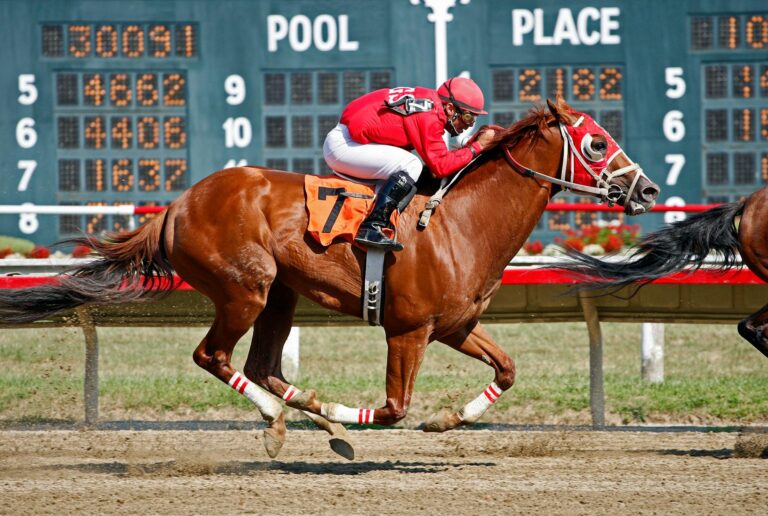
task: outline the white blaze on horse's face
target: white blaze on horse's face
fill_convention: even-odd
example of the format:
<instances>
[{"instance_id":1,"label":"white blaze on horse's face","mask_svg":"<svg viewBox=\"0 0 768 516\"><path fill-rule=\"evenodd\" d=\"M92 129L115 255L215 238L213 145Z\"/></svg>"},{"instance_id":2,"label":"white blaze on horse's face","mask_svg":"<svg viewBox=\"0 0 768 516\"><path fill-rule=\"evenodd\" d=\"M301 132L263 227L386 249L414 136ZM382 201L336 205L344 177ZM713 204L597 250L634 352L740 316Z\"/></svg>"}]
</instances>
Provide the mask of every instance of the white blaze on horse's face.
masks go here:
<instances>
[{"instance_id":1,"label":"white blaze on horse's face","mask_svg":"<svg viewBox=\"0 0 768 516\"><path fill-rule=\"evenodd\" d=\"M579 119L572 125L565 126L572 152L572 181L581 184L595 184L599 187L605 187L608 191L607 199L609 204L618 203L624 205L628 214L634 215L646 212L654 205L660 189L647 178L641 168L629 158L613 137L592 118L584 113L572 112ZM626 165L610 167L619 155ZM634 176L620 177L634 171Z\"/></svg>"}]
</instances>

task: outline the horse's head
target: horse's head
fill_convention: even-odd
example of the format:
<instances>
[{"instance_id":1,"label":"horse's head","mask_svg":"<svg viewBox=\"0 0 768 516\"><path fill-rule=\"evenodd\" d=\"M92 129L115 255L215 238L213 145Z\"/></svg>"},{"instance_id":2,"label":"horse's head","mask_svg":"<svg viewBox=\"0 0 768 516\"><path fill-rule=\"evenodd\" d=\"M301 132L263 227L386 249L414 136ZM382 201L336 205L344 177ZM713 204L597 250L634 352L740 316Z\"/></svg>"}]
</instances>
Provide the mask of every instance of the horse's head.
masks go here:
<instances>
[{"instance_id":1,"label":"horse's head","mask_svg":"<svg viewBox=\"0 0 768 516\"><path fill-rule=\"evenodd\" d=\"M573 110L559 97L555 103L547 99L548 107L555 120L559 124L564 143L561 179L585 187L587 192L593 193L611 205L616 204L623 206L627 215L637 215L647 212L653 207L661 189L645 175L640 166L632 161L606 130L598 124L588 115Z\"/></svg>"}]
</instances>

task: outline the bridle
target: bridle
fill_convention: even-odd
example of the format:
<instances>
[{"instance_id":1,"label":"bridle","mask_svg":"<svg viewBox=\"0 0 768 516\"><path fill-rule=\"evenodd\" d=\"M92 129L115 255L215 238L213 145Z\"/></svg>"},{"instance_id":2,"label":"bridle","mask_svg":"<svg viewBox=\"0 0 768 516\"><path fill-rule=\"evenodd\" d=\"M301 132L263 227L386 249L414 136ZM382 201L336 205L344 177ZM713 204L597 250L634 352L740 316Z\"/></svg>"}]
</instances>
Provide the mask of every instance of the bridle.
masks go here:
<instances>
[{"instance_id":1,"label":"bridle","mask_svg":"<svg viewBox=\"0 0 768 516\"><path fill-rule=\"evenodd\" d=\"M560 186L565 190L588 194L599 198L601 202L607 202L609 206L613 206L625 195L620 186L613 183L614 179L633 171L637 171L629 188L626 193L626 198L630 199L640 177L647 177L637 163L632 162L628 165L612 172L608 171L608 167L612 161L618 154L624 151L620 148L615 151L601 170L595 171L588 161L579 150L571 135L567 130L564 124L559 123L560 132L564 143L561 163L560 178L556 178L536 171L523 165L512 156L510 146L503 145L504 156L514 170L524 175L541 179ZM596 186L581 184L574 181L574 159L578 159L585 169L593 178ZM581 116L573 126L577 126L584 120ZM570 162L570 181L568 175L568 166Z\"/></svg>"},{"instance_id":2,"label":"bridle","mask_svg":"<svg viewBox=\"0 0 768 516\"><path fill-rule=\"evenodd\" d=\"M626 198L630 199L640 177L646 177L640 166L630 160L631 164L609 173L608 167L614 158L624 151L619 147L607 160L605 166L597 173L588 162L588 159L583 156L564 124L560 123L559 128L564 144L561 162L560 179L539 172L524 166L512 156L510 145L502 145L506 160L515 171L525 176L537 178L560 186L565 190L588 194L599 198L601 202L607 202L610 207L614 206L624 194L619 185L611 183L613 179L633 171L637 171L633 180L626 194ZM438 189L427 202L418 222L418 227L422 230L427 227L432 214L442 201L443 197L464 172L471 169L474 163L481 158L482 154L475 158L450 178L443 178ZM593 178L597 186L591 186L575 182L574 159L568 159L570 155L575 156ZM577 127L584 119L582 115L571 127ZM570 181L568 177L568 163L570 163Z\"/></svg>"}]
</instances>

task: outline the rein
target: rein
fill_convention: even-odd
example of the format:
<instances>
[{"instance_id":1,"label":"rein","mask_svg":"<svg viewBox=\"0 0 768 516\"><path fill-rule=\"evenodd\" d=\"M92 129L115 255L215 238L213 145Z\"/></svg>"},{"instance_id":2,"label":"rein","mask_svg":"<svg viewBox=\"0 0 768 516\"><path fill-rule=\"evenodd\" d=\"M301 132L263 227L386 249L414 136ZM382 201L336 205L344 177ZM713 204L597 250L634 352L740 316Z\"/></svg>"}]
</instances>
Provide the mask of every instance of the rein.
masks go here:
<instances>
[{"instance_id":1,"label":"rein","mask_svg":"<svg viewBox=\"0 0 768 516\"><path fill-rule=\"evenodd\" d=\"M597 174L578 151L572 138L563 124L559 124L560 132L564 142L563 149L562 164L559 179L528 168L515 159L511 153L511 148L507 145L503 146L504 156L514 170L526 176L541 179L560 186L566 190L588 194L608 203L612 208L624 194L619 186L610 182L615 178L635 170L638 170L625 196L630 198L640 177L645 175L639 165L634 163L612 172L608 172L608 167L611 162L622 150L617 151L607 162L605 167ZM574 158L579 160L586 170L595 180L596 186L590 186L574 182ZM568 165L570 160L570 173L571 181L567 179ZM583 119L579 119L574 126L578 125Z\"/></svg>"}]
</instances>

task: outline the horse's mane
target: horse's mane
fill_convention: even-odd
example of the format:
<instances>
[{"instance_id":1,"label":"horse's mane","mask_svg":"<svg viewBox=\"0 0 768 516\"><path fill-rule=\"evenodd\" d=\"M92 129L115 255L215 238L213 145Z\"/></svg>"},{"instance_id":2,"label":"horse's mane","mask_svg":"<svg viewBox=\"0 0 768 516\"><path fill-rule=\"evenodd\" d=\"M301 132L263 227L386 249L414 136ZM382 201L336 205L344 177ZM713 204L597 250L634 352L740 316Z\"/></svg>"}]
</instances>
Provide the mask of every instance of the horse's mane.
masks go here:
<instances>
[{"instance_id":1,"label":"horse's mane","mask_svg":"<svg viewBox=\"0 0 768 516\"><path fill-rule=\"evenodd\" d=\"M498 126L494 127L497 133L488 147L483 152L479 158L472 163L467 171L474 170L497 154L497 150L503 146L514 147L527 139L529 149L533 147L543 135L548 126L556 121L546 105L536 104L530 109L525 117L503 130L498 130ZM422 174L418 184L432 190L436 188L440 181L435 179L429 174ZM573 110L562 98L558 97L556 101L556 105L561 114L567 118ZM478 132L479 133L487 126L482 126ZM468 141L473 141L476 136Z\"/></svg>"},{"instance_id":2,"label":"horse's mane","mask_svg":"<svg viewBox=\"0 0 768 516\"><path fill-rule=\"evenodd\" d=\"M499 132L495 137L493 141L485 152L490 152L502 144L510 147L514 147L528 138L528 145L533 146L537 141L542 136L543 132L554 119L545 106L537 105L530 109L527 116L518 121L505 130Z\"/></svg>"}]
</instances>

